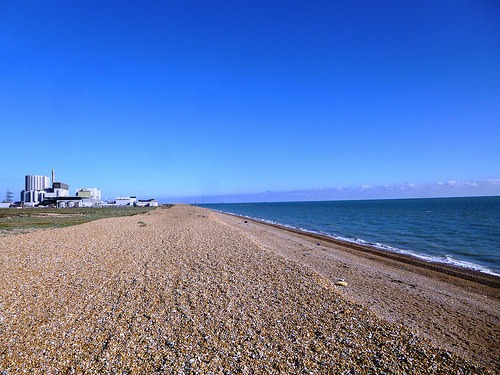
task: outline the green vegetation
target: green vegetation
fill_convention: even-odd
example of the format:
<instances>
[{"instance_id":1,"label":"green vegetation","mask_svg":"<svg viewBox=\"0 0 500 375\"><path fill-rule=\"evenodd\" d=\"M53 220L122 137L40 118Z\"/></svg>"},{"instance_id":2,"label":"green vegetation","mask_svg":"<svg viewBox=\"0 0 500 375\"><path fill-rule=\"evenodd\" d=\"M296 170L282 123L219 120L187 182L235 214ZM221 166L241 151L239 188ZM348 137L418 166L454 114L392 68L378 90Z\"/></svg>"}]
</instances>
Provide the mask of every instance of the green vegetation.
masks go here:
<instances>
[{"instance_id":1,"label":"green vegetation","mask_svg":"<svg viewBox=\"0 0 500 375\"><path fill-rule=\"evenodd\" d=\"M15 209L11 208L7 209L0 209L0 236L23 233L44 229L63 227L80 224L87 222L104 218L126 216L130 216L145 213L154 209L156 207L105 207L101 208L67 208L63 209L51 208ZM162 208L168 208L172 206L162 206Z\"/></svg>"}]
</instances>

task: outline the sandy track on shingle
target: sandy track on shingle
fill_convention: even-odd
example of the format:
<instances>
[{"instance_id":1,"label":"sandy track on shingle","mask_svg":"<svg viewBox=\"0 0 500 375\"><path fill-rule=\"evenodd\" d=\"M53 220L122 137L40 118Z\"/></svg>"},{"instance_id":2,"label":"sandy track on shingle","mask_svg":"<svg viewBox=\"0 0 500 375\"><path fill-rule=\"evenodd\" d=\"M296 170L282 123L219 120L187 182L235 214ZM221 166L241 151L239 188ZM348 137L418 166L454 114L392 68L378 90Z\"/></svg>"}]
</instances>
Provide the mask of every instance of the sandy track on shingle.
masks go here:
<instances>
[{"instance_id":1,"label":"sandy track on shingle","mask_svg":"<svg viewBox=\"0 0 500 375\"><path fill-rule=\"evenodd\" d=\"M380 318L366 308L348 301L335 288L329 279L294 261L267 249L243 231L225 222L209 211L187 206L176 206L170 209L159 209L144 215L100 220L72 227L0 238L0 373L218 373L483 373L468 361L435 347L403 328Z\"/></svg>"}]
</instances>

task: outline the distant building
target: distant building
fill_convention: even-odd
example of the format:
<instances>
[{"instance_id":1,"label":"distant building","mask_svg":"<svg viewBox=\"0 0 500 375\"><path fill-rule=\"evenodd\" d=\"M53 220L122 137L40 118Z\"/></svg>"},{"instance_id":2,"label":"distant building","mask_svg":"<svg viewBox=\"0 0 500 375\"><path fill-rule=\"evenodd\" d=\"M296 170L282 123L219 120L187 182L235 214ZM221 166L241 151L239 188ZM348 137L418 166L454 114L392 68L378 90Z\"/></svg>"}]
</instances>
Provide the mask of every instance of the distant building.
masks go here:
<instances>
[{"instance_id":1,"label":"distant building","mask_svg":"<svg viewBox=\"0 0 500 375\"><path fill-rule=\"evenodd\" d=\"M58 196L60 197L55 197L47 198L43 201L43 205L53 206L59 208L65 208L82 207L82 202L83 198L79 197L69 196Z\"/></svg>"},{"instance_id":2,"label":"distant building","mask_svg":"<svg viewBox=\"0 0 500 375\"><path fill-rule=\"evenodd\" d=\"M115 202L116 206L134 206L135 202L136 204L137 198L134 196L126 197L122 196L115 198Z\"/></svg>"},{"instance_id":3,"label":"distant building","mask_svg":"<svg viewBox=\"0 0 500 375\"><path fill-rule=\"evenodd\" d=\"M147 200L138 200L135 204L136 206L141 207L154 207L158 206L158 202L154 199L149 199Z\"/></svg>"},{"instance_id":4,"label":"distant building","mask_svg":"<svg viewBox=\"0 0 500 375\"><path fill-rule=\"evenodd\" d=\"M97 188L81 188L76 190L76 196L70 196L68 184L59 181L55 181L55 173L52 169L52 178L41 175L25 175L25 189L20 193L21 197L21 205L27 207L43 206L58 207L62 208L71 207L128 206L150 207L154 207L159 205L155 199L137 200L137 196L118 196L114 202L107 202L105 203L101 201L101 190ZM5 200L4 203L10 203Z\"/></svg>"},{"instance_id":5,"label":"distant building","mask_svg":"<svg viewBox=\"0 0 500 375\"><path fill-rule=\"evenodd\" d=\"M53 188L46 189L45 199L46 198L68 197L69 197L69 187L67 184L60 182L53 182L52 187Z\"/></svg>"},{"instance_id":6,"label":"distant building","mask_svg":"<svg viewBox=\"0 0 500 375\"><path fill-rule=\"evenodd\" d=\"M100 201L101 199L101 190L96 188L82 188L77 190L76 195L76 196L80 197L87 198L95 199Z\"/></svg>"},{"instance_id":7,"label":"distant building","mask_svg":"<svg viewBox=\"0 0 500 375\"><path fill-rule=\"evenodd\" d=\"M102 205L101 196L101 190L96 188L82 188L77 190L76 195L77 197L81 198L80 205L80 207L89 207L100 206Z\"/></svg>"},{"instance_id":8,"label":"distant building","mask_svg":"<svg viewBox=\"0 0 500 375\"><path fill-rule=\"evenodd\" d=\"M35 206L39 205L61 207L89 207L101 205L101 190L96 188L87 188L79 189L76 196L70 196L69 189L69 185L63 182L55 181L55 173L52 169L52 186L49 177L38 175L29 175L25 176L25 188L21 193L21 201L24 206Z\"/></svg>"},{"instance_id":9,"label":"distant building","mask_svg":"<svg viewBox=\"0 0 500 375\"><path fill-rule=\"evenodd\" d=\"M48 188L50 188L50 178L46 176L40 175L26 175L25 178L25 190L29 191L34 190L44 190Z\"/></svg>"},{"instance_id":10,"label":"distant building","mask_svg":"<svg viewBox=\"0 0 500 375\"><path fill-rule=\"evenodd\" d=\"M22 203L33 206L38 204L44 200L47 189L50 189L50 178L46 176L40 175L25 175L25 189L21 193L20 199Z\"/></svg>"}]
</instances>

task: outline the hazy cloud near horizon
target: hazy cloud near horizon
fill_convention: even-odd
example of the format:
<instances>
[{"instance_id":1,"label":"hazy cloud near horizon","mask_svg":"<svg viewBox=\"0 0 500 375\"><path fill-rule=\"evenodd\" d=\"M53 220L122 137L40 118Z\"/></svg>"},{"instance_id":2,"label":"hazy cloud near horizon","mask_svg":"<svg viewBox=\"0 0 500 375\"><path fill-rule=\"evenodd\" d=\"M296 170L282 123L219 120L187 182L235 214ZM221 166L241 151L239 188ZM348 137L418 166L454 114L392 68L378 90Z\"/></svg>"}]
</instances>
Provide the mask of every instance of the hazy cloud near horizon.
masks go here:
<instances>
[{"instance_id":1,"label":"hazy cloud near horizon","mask_svg":"<svg viewBox=\"0 0 500 375\"><path fill-rule=\"evenodd\" d=\"M375 199L420 198L445 197L488 196L495 196L500 195L500 179L488 179L483 181L457 181L453 180L422 184L404 183L384 185L362 185L354 187L336 187L321 189L312 189L289 191L268 191L260 193L224 195L179 197L160 198L164 202L191 203L229 203L275 201L304 201L327 200L352 200Z\"/></svg>"}]
</instances>

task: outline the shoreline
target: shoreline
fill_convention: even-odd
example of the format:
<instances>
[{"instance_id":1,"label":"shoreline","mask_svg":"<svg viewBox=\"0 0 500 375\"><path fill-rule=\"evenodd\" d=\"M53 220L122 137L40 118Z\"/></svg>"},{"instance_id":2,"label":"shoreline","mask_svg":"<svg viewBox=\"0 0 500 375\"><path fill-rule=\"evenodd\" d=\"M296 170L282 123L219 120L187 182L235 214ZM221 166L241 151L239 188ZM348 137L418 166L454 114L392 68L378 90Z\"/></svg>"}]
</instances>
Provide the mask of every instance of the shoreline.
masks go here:
<instances>
[{"instance_id":1,"label":"shoreline","mask_svg":"<svg viewBox=\"0 0 500 375\"><path fill-rule=\"evenodd\" d=\"M272 222L267 220L250 217L208 208L205 208L211 211L251 221L294 233L304 235L357 251L363 252L410 264L415 266L471 281L496 288L500 288L500 276L457 265L448 264L441 262L422 259L416 255L400 253L386 249L382 249L376 246L369 244L361 244L345 240L339 239L329 235L297 228L284 224Z\"/></svg>"}]
</instances>

